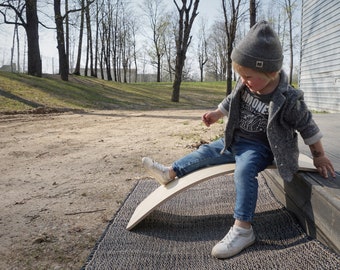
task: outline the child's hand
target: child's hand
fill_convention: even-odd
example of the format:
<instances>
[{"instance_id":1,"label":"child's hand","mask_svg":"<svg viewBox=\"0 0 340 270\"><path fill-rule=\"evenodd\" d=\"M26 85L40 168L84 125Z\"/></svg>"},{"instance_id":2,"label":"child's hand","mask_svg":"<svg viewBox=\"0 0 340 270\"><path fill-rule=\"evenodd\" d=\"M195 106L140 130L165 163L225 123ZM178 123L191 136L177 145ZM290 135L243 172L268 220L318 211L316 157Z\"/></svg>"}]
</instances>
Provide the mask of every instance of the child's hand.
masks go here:
<instances>
[{"instance_id":1,"label":"child's hand","mask_svg":"<svg viewBox=\"0 0 340 270\"><path fill-rule=\"evenodd\" d=\"M322 145L321 140L320 140L315 143L310 145L309 145L311 152L311 153L313 157L314 165L317 169L320 175L324 177L324 178L328 178L328 173L330 172L334 179L336 177L333 165L329 159L325 154L325 152Z\"/></svg>"},{"instance_id":2,"label":"child's hand","mask_svg":"<svg viewBox=\"0 0 340 270\"><path fill-rule=\"evenodd\" d=\"M208 127L212 124L219 120L222 116L223 118L223 113L219 110L217 108L217 110L209 112L207 112L202 116L202 120L207 127Z\"/></svg>"},{"instance_id":3,"label":"child's hand","mask_svg":"<svg viewBox=\"0 0 340 270\"><path fill-rule=\"evenodd\" d=\"M210 118L211 112L208 112L206 113L202 116L202 120L204 124L208 127L212 124L211 117Z\"/></svg>"},{"instance_id":4,"label":"child's hand","mask_svg":"<svg viewBox=\"0 0 340 270\"><path fill-rule=\"evenodd\" d=\"M336 177L334 168L331 162L328 158L327 156L322 156L318 157L313 157L314 165L317 169L320 175L324 177L324 178L328 178L328 174L329 172L334 179Z\"/></svg>"}]
</instances>

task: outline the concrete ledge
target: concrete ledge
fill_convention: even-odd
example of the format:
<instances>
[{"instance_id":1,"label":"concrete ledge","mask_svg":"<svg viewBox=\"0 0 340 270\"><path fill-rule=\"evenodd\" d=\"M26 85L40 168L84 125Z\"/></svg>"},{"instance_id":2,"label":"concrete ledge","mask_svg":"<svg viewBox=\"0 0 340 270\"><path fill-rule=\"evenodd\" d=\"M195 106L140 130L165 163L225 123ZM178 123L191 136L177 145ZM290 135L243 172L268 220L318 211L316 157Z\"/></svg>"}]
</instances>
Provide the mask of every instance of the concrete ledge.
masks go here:
<instances>
[{"instance_id":1,"label":"concrete ledge","mask_svg":"<svg viewBox=\"0 0 340 270\"><path fill-rule=\"evenodd\" d=\"M284 182L275 169L268 169L261 173L267 180L268 185L277 199L290 211L295 214L301 225L307 234L323 243L336 252L340 254L340 184L339 177L329 180L321 178L317 173L298 173L295 177L292 182L288 183Z\"/></svg>"}]
</instances>

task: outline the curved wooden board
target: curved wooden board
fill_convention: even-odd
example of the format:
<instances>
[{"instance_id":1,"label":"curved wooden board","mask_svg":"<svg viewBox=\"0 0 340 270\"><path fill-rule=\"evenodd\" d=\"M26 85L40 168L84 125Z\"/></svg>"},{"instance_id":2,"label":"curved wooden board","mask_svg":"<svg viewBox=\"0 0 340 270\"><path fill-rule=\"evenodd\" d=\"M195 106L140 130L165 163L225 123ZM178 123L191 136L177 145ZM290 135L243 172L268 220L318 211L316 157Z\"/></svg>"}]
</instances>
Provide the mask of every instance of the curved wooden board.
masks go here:
<instances>
[{"instance_id":1,"label":"curved wooden board","mask_svg":"<svg viewBox=\"0 0 340 270\"><path fill-rule=\"evenodd\" d=\"M317 172L317 170L313 163L313 160L309 157L307 155L303 154L300 153L298 162L299 164L299 171L313 172Z\"/></svg>"},{"instance_id":2,"label":"curved wooden board","mask_svg":"<svg viewBox=\"0 0 340 270\"><path fill-rule=\"evenodd\" d=\"M229 163L231 164L226 164L208 167L196 171L181 178L176 179L165 186L160 186L146 197L136 208L126 228L128 230L132 229L157 207L163 203L170 199L177 194L193 186L202 182L216 177L225 174L229 174L234 173L235 167L235 163ZM316 171L312 160L307 156L300 154L299 161L299 170L306 171ZM275 165L271 165L266 169L274 169L277 167Z\"/></svg>"}]
</instances>

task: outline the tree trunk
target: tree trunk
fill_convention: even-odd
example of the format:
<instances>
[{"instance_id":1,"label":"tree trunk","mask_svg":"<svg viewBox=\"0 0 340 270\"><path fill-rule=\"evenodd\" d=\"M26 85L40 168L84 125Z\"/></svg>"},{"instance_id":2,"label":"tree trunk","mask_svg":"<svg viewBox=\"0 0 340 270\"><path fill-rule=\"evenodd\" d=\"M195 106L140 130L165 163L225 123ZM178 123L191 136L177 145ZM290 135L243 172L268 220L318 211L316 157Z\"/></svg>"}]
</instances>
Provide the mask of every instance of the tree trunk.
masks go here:
<instances>
[{"instance_id":1,"label":"tree trunk","mask_svg":"<svg viewBox=\"0 0 340 270\"><path fill-rule=\"evenodd\" d=\"M100 25L99 12L99 1L96 1L96 26L95 43L95 51L94 56L95 54L94 65L94 77L98 77L98 63L99 45L99 29Z\"/></svg>"},{"instance_id":2,"label":"tree trunk","mask_svg":"<svg viewBox=\"0 0 340 270\"><path fill-rule=\"evenodd\" d=\"M250 29L254 24L255 26L256 20L256 0L250 0L250 5L249 9L250 15Z\"/></svg>"},{"instance_id":3,"label":"tree trunk","mask_svg":"<svg viewBox=\"0 0 340 270\"><path fill-rule=\"evenodd\" d=\"M111 68L111 61L110 63L111 55L110 53L111 49L110 43L111 37L111 31L110 29L106 29L106 34L105 34L107 38L106 43L104 58L106 66L107 78L108 81L112 81Z\"/></svg>"},{"instance_id":4,"label":"tree trunk","mask_svg":"<svg viewBox=\"0 0 340 270\"><path fill-rule=\"evenodd\" d=\"M292 30L293 32L292 27L292 23L291 18L289 22L290 26L290 34L289 32L290 40L290 65L289 80L289 84L292 84L293 77L294 61L293 43Z\"/></svg>"},{"instance_id":5,"label":"tree trunk","mask_svg":"<svg viewBox=\"0 0 340 270\"><path fill-rule=\"evenodd\" d=\"M90 76L94 77L93 58L93 53L92 34L91 22L90 11L90 4L91 4L89 0L87 0L86 3L85 13L86 15L86 20L88 43L89 56L90 68Z\"/></svg>"},{"instance_id":6,"label":"tree trunk","mask_svg":"<svg viewBox=\"0 0 340 270\"><path fill-rule=\"evenodd\" d=\"M138 72L137 54L136 49L135 34L134 35L134 40L133 51L133 55L135 70L135 76L134 80L135 84L137 82Z\"/></svg>"},{"instance_id":7,"label":"tree trunk","mask_svg":"<svg viewBox=\"0 0 340 270\"><path fill-rule=\"evenodd\" d=\"M183 57L178 57L177 55L176 59L175 72L175 77L173 85L173 90L172 94L171 101L175 102L179 102L180 94L180 87L182 80L182 73L185 60L185 57L183 60ZM181 63L178 62L181 61Z\"/></svg>"},{"instance_id":8,"label":"tree trunk","mask_svg":"<svg viewBox=\"0 0 340 270\"><path fill-rule=\"evenodd\" d=\"M161 55L159 54L157 54L157 82L161 82Z\"/></svg>"},{"instance_id":9,"label":"tree trunk","mask_svg":"<svg viewBox=\"0 0 340 270\"><path fill-rule=\"evenodd\" d=\"M197 12L199 0L195 0L192 12L190 18L190 8L191 10L193 0L190 0L189 7L186 7L187 2L186 0L182 0L182 7L180 8L175 0L173 0L177 8L179 14L179 18L178 35L176 41L176 56L175 75L175 79L173 85L173 91L171 101L174 102L179 102L180 92L180 87L182 80L182 75L186 57L186 53L191 41L192 36L191 38L190 34L193 23L195 19L198 14Z\"/></svg>"},{"instance_id":10,"label":"tree trunk","mask_svg":"<svg viewBox=\"0 0 340 270\"><path fill-rule=\"evenodd\" d=\"M231 93L232 87L232 65L231 54L231 50L228 50L228 54L227 69L227 88L226 95L229 95Z\"/></svg>"},{"instance_id":11,"label":"tree trunk","mask_svg":"<svg viewBox=\"0 0 340 270\"><path fill-rule=\"evenodd\" d=\"M69 9L68 8L68 1L70 0L65 0L65 51L68 63L70 63L70 47L69 40L70 42L69 25L69 18L68 13L67 13ZM69 64L68 65L69 67Z\"/></svg>"},{"instance_id":12,"label":"tree trunk","mask_svg":"<svg viewBox=\"0 0 340 270\"><path fill-rule=\"evenodd\" d=\"M85 0L81 0L81 5L82 9L81 14L80 28L79 39L78 47L77 58L76 66L74 72L75 75L80 75L80 66L81 62L82 48L83 35L84 25L84 15L85 11L84 10L85 4Z\"/></svg>"},{"instance_id":13,"label":"tree trunk","mask_svg":"<svg viewBox=\"0 0 340 270\"><path fill-rule=\"evenodd\" d=\"M230 12L227 12L227 10L225 0L222 0L223 11L225 22L225 28L227 35L227 84L226 95L230 94L232 90L232 67L231 54L233 49L233 45L235 40L237 27L239 16L240 5L242 1L243 0L233 0L229 1L229 6ZM230 13L230 20L228 17L228 13Z\"/></svg>"},{"instance_id":14,"label":"tree trunk","mask_svg":"<svg viewBox=\"0 0 340 270\"><path fill-rule=\"evenodd\" d=\"M14 57L15 41L15 37L17 32L18 24L17 26L18 16L16 16L16 23L14 27L12 42L11 52L10 61L11 71L12 73L15 72L14 65Z\"/></svg>"},{"instance_id":15,"label":"tree trunk","mask_svg":"<svg viewBox=\"0 0 340 270\"><path fill-rule=\"evenodd\" d=\"M293 44L293 40L292 31L293 33L292 24L292 10L293 6L292 5L291 0L286 0L286 10L288 19L289 27L289 39L290 57L290 63L289 80L289 84L292 84L293 74L293 68L294 62L293 64L294 59Z\"/></svg>"},{"instance_id":16,"label":"tree trunk","mask_svg":"<svg viewBox=\"0 0 340 270\"><path fill-rule=\"evenodd\" d=\"M204 67L208 60L207 45L207 41L205 32L206 32L205 28L205 24L203 20L202 19L199 33L199 41L200 39L198 46L198 58L200 73L200 81L203 82L204 78Z\"/></svg>"},{"instance_id":17,"label":"tree trunk","mask_svg":"<svg viewBox=\"0 0 340 270\"><path fill-rule=\"evenodd\" d=\"M21 68L20 61L20 42L18 30L18 25L16 25L15 29L16 35L17 51L17 64L16 68L18 73L20 73Z\"/></svg>"},{"instance_id":18,"label":"tree trunk","mask_svg":"<svg viewBox=\"0 0 340 270\"><path fill-rule=\"evenodd\" d=\"M26 20L27 24L26 25L27 43L28 53L27 51L28 57L28 74L33 76L42 77L42 65L40 53L39 40L38 24L37 7L37 0L26 0Z\"/></svg>"},{"instance_id":19,"label":"tree trunk","mask_svg":"<svg viewBox=\"0 0 340 270\"><path fill-rule=\"evenodd\" d=\"M54 5L55 19L57 34L57 45L59 60L59 69L60 75L62 80L67 81L68 81L69 68L68 64L68 60L65 49L65 43L63 25L63 18L61 15L60 4L61 0L54 0Z\"/></svg>"},{"instance_id":20,"label":"tree trunk","mask_svg":"<svg viewBox=\"0 0 340 270\"><path fill-rule=\"evenodd\" d=\"M100 68L101 79L105 80L103 79L105 79L104 72L104 58L105 50L105 46L103 42L103 38L101 36L102 46L100 53L100 58L99 62Z\"/></svg>"},{"instance_id":21,"label":"tree trunk","mask_svg":"<svg viewBox=\"0 0 340 270\"><path fill-rule=\"evenodd\" d=\"M84 72L84 76L88 76L88 71L89 55L89 38L87 35L87 39L86 52L85 65Z\"/></svg>"},{"instance_id":22,"label":"tree trunk","mask_svg":"<svg viewBox=\"0 0 340 270\"><path fill-rule=\"evenodd\" d=\"M119 31L118 26L119 28L118 22L119 24L119 2L120 1L116 0L114 14L114 20L111 20L111 25L110 29L112 29L112 53L113 77L115 82L120 81L119 66L118 61L119 63L119 51L118 53L119 46L118 33Z\"/></svg>"}]
</instances>

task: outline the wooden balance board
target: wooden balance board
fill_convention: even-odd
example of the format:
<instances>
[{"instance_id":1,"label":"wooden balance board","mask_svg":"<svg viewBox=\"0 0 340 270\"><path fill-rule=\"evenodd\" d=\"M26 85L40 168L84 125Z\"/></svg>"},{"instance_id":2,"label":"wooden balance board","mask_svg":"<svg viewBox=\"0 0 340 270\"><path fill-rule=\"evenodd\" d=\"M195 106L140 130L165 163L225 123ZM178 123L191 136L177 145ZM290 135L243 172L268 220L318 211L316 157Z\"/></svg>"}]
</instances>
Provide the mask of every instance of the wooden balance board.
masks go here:
<instances>
[{"instance_id":1,"label":"wooden balance board","mask_svg":"<svg viewBox=\"0 0 340 270\"><path fill-rule=\"evenodd\" d=\"M165 186L161 185L155 190L146 197L136 208L126 228L128 230L132 229L157 207L163 203L170 199L177 194L189 188L202 182L216 177L221 175L234 173L235 167L235 163L229 163L231 164L226 164L207 167L196 171L189 174L181 178L175 179ZM299 171L308 171L313 172L317 171L313 164L313 160L306 155L300 154L299 159ZM266 168L269 169L275 169L276 167L274 164Z\"/></svg>"}]
</instances>

